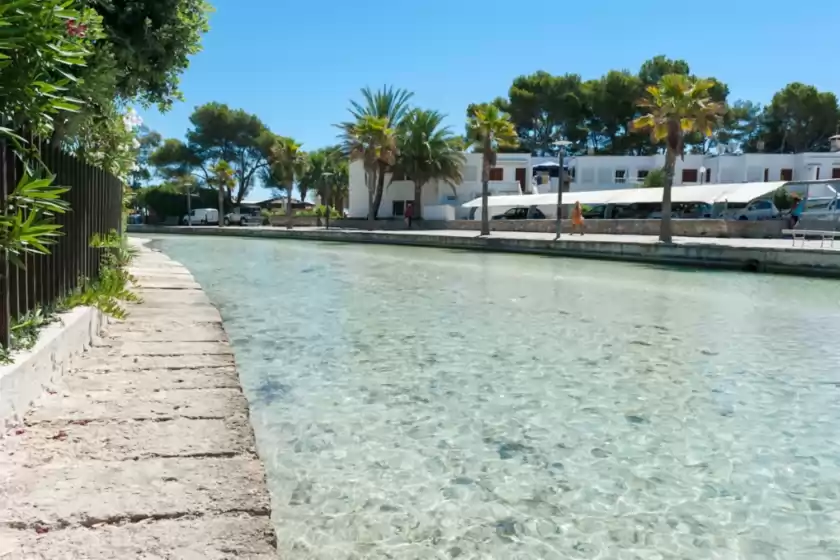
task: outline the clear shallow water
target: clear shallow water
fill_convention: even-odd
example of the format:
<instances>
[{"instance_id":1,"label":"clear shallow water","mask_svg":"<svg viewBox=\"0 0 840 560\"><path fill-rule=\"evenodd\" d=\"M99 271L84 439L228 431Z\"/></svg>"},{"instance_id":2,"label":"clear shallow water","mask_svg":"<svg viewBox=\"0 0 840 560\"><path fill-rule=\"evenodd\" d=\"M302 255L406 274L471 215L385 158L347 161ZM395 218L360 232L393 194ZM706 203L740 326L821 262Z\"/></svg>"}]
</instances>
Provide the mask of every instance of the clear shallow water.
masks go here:
<instances>
[{"instance_id":1,"label":"clear shallow water","mask_svg":"<svg viewBox=\"0 0 840 560\"><path fill-rule=\"evenodd\" d=\"M429 558L561 559L566 558L840 559L840 283L823 280L658 268L602 262L388 247L337 245L257 239L167 237L156 244L187 266L221 309L251 405L260 451L266 465L282 559Z\"/></svg>"}]
</instances>

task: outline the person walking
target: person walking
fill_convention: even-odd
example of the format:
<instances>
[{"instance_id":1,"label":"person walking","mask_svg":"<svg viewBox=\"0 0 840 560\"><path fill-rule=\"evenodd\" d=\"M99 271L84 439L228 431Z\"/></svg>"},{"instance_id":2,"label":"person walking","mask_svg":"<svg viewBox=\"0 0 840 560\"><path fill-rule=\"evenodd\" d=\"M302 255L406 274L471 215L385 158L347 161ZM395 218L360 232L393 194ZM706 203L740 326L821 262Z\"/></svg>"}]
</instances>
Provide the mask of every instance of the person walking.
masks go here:
<instances>
[{"instance_id":1,"label":"person walking","mask_svg":"<svg viewBox=\"0 0 840 560\"><path fill-rule=\"evenodd\" d=\"M805 205L805 199L799 199L798 197L794 197L793 202L793 207L790 213L790 229L794 229L798 224L801 218Z\"/></svg>"},{"instance_id":2,"label":"person walking","mask_svg":"<svg viewBox=\"0 0 840 560\"><path fill-rule=\"evenodd\" d=\"M404 215L405 221L408 228L411 229L414 215L413 203L409 202L406 205Z\"/></svg>"},{"instance_id":3,"label":"person walking","mask_svg":"<svg viewBox=\"0 0 840 560\"><path fill-rule=\"evenodd\" d=\"M572 212L572 235L577 230L582 237L584 234L584 221L583 212L581 204L579 201L576 201Z\"/></svg>"}]
</instances>

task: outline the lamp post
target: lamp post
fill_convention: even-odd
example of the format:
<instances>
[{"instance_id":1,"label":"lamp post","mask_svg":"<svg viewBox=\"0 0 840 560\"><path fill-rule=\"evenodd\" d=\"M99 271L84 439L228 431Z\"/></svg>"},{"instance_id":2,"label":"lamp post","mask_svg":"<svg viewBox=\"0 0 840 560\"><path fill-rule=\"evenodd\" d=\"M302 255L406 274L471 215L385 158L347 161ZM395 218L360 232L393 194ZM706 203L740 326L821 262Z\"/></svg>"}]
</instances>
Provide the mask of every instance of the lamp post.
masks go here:
<instances>
[{"instance_id":1,"label":"lamp post","mask_svg":"<svg viewBox=\"0 0 840 560\"><path fill-rule=\"evenodd\" d=\"M326 213L325 222L325 229L329 229L331 209L331 204L330 200L331 196L331 184L328 179L325 184ZM324 172L321 176L323 181L334 175L334 173L330 172Z\"/></svg>"},{"instance_id":2,"label":"lamp post","mask_svg":"<svg viewBox=\"0 0 840 560\"><path fill-rule=\"evenodd\" d=\"M559 169L557 203L556 230L555 241L560 239L562 227L562 201L564 178L564 160L566 147L572 144L570 141L561 140L553 142L553 145L558 146Z\"/></svg>"}]
</instances>

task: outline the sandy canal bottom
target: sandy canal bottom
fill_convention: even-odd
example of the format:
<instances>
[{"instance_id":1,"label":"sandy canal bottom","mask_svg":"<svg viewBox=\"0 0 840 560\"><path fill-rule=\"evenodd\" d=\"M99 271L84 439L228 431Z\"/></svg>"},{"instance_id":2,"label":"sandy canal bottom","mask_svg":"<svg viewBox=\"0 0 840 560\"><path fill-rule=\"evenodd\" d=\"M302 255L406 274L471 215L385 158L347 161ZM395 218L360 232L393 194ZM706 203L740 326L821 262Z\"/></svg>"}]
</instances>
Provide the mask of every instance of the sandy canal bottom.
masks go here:
<instances>
[{"instance_id":1,"label":"sandy canal bottom","mask_svg":"<svg viewBox=\"0 0 840 560\"><path fill-rule=\"evenodd\" d=\"M291 559L433 558L518 559L610 558L835 559L840 557L840 293L833 281L561 259L405 248L190 236L161 238L154 243L187 266L221 310L251 405L260 452L266 463L281 557Z\"/></svg>"}]
</instances>

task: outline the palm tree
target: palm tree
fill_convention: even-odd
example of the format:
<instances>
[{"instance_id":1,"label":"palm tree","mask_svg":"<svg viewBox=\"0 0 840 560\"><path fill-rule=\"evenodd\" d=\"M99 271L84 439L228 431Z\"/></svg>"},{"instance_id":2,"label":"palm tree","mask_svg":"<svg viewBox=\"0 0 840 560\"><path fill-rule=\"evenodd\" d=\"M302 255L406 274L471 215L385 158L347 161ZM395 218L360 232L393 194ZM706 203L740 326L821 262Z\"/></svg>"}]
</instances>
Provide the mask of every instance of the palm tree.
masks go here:
<instances>
[{"instance_id":1,"label":"palm tree","mask_svg":"<svg viewBox=\"0 0 840 560\"><path fill-rule=\"evenodd\" d=\"M309 153L309 168L298 181L298 189L302 192L314 191L318 193L324 205L330 208L339 206L338 202L343 202L343 196L348 186L348 178L347 159L343 156L341 146L332 146Z\"/></svg>"},{"instance_id":2,"label":"palm tree","mask_svg":"<svg viewBox=\"0 0 840 560\"><path fill-rule=\"evenodd\" d=\"M218 224L221 228L224 223L224 209L225 193L230 191L236 184L235 174L234 171L228 162L224 160L220 160L211 169L212 175L211 184L217 187L218 191L218 209L219 215Z\"/></svg>"},{"instance_id":3,"label":"palm tree","mask_svg":"<svg viewBox=\"0 0 840 560\"><path fill-rule=\"evenodd\" d=\"M277 184L285 186L287 200L286 207L287 229L291 229L293 220L292 203L292 190L296 180L305 173L307 165L307 158L306 153L302 151L301 146L294 139L285 137L278 137L276 143L271 152L271 174L275 179Z\"/></svg>"},{"instance_id":4,"label":"palm tree","mask_svg":"<svg viewBox=\"0 0 840 560\"><path fill-rule=\"evenodd\" d=\"M716 84L711 80L694 80L682 74L670 74L663 76L659 84L647 87L648 96L639 102L640 107L648 110L648 113L635 119L632 124L635 130L648 130L655 144L665 140L666 156L664 169L665 177L663 192L660 242L672 243L671 204L673 183L677 156L684 157L684 138L687 133L697 132L706 137L711 137L725 110L724 104L712 101L709 90Z\"/></svg>"},{"instance_id":5,"label":"palm tree","mask_svg":"<svg viewBox=\"0 0 840 560\"><path fill-rule=\"evenodd\" d=\"M367 87L361 90L363 102L351 101L351 106L349 110L355 122L346 122L336 126L343 130L346 137L348 127L359 124L364 118L371 117L385 119L385 128L396 129L410 109L408 103L413 96L413 92L391 86L383 86L380 90L374 91ZM373 200L373 219L376 219L384 190L385 175L389 169L387 161L381 159L378 164L376 187Z\"/></svg>"},{"instance_id":6,"label":"palm tree","mask_svg":"<svg viewBox=\"0 0 840 560\"><path fill-rule=\"evenodd\" d=\"M468 138L471 143L477 145L483 154L482 173L482 214L481 235L490 235L488 202L490 169L495 166L498 149L511 148L518 146L518 136L508 114L501 111L496 105L491 104L479 105L473 109L473 115L468 122Z\"/></svg>"},{"instance_id":7,"label":"palm tree","mask_svg":"<svg viewBox=\"0 0 840 560\"><path fill-rule=\"evenodd\" d=\"M415 109L409 112L402 121L397 133L399 152L393 174L402 174L414 182L414 207L415 215L418 219L422 218L422 188L432 180L447 182L454 189L454 185L462 182L465 157L456 144L456 138L448 127L441 126L445 116L435 111Z\"/></svg>"},{"instance_id":8,"label":"palm tree","mask_svg":"<svg viewBox=\"0 0 840 560\"><path fill-rule=\"evenodd\" d=\"M376 196L378 189L379 180L383 175L383 170L395 164L397 152L395 131L388 126L388 119L370 116L363 116L358 122L347 126L343 135L342 149L352 162L360 159L363 163L368 191L368 220L372 222L376 217Z\"/></svg>"}]
</instances>

